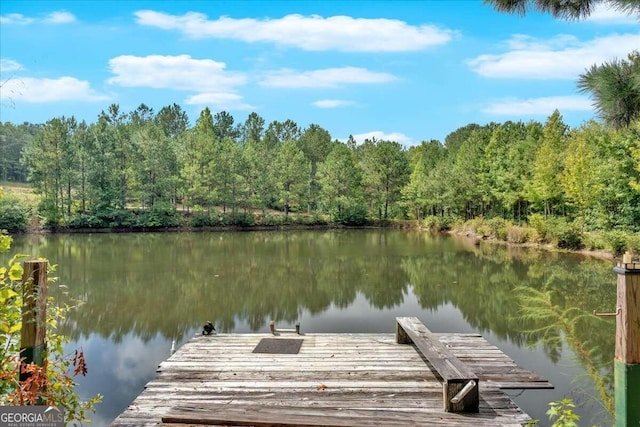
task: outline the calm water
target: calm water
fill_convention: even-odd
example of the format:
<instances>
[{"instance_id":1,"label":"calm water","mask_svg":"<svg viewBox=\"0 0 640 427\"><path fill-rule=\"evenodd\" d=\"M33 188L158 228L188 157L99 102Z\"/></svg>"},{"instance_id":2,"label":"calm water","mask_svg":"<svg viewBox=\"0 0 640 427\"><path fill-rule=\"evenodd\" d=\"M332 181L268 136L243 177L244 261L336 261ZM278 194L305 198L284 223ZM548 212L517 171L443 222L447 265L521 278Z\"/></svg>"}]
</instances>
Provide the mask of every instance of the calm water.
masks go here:
<instances>
[{"instance_id":1,"label":"calm water","mask_svg":"<svg viewBox=\"0 0 640 427\"><path fill-rule=\"evenodd\" d=\"M299 320L303 332L393 332L395 316L417 316L434 332L479 332L521 365L546 377L556 386L556 390L509 392L524 410L547 426L547 403L567 396L575 400L584 424L612 424L605 408L612 386L615 324L608 320L586 318L570 328L567 322L583 311L610 311L615 305L615 278L611 263L585 257L484 244L478 247L463 239L412 232L384 230L345 231L233 232L53 235L16 237L11 252L43 256L58 266L55 274L72 296L86 302L70 315L63 331L73 338L69 350L83 348L88 364L88 377L79 379L79 392L86 397L99 393L105 395L93 418L93 426L108 425L142 390L144 385L154 377L157 365L169 356L172 340L178 346L200 330L204 321L212 320L220 332L267 332L271 318L281 327L290 327ZM521 312L523 289L545 292L555 309L545 304L532 319Z\"/></svg>"}]
</instances>

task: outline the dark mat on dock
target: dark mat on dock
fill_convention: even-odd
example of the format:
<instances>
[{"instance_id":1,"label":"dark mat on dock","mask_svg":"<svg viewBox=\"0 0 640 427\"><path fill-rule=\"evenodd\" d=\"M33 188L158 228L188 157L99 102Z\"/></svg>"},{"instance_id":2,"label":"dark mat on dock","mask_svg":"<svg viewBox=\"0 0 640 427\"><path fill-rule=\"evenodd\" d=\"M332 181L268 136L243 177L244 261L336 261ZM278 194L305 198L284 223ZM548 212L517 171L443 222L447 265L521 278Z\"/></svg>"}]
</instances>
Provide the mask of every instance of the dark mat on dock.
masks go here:
<instances>
[{"instance_id":1,"label":"dark mat on dock","mask_svg":"<svg viewBox=\"0 0 640 427\"><path fill-rule=\"evenodd\" d=\"M304 339L294 339L272 338L263 338L254 349L253 353L283 354L298 354Z\"/></svg>"}]
</instances>

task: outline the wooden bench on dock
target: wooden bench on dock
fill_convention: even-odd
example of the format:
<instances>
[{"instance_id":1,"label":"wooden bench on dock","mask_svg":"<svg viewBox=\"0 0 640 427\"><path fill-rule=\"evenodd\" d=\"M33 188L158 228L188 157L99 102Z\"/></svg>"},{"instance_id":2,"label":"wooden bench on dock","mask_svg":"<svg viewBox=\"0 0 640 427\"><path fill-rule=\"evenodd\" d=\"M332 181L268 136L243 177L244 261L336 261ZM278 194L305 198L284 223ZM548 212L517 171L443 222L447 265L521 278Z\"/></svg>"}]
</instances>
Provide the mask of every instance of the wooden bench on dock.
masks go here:
<instances>
[{"instance_id":1,"label":"wooden bench on dock","mask_svg":"<svg viewBox=\"0 0 640 427\"><path fill-rule=\"evenodd\" d=\"M397 317L396 322L396 343L401 344L414 344L442 379L444 407L444 412L479 412L479 378L466 364L461 361L416 317Z\"/></svg>"}]
</instances>

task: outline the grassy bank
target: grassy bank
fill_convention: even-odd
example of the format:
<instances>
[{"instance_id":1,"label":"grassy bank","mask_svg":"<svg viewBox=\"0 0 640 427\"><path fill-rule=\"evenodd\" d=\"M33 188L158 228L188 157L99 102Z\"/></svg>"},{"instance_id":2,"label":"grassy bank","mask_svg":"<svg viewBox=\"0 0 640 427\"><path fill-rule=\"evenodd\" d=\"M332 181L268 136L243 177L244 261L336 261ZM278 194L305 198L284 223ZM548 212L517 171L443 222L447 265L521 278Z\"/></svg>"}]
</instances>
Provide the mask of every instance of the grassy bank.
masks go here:
<instances>
[{"instance_id":1,"label":"grassy bank","mask_svg":"<svg viewBox=\"0 0 640 427\"><path fill-rule=\"evenodd\" d=\"M613 257L618 256L627 251L638 254L640 250L640 233L625 232L620 230L600 231L583 231L579 224L568 222L562 218L554 217L546 218L538 214L531 214L528 223L519 225L502 218L494 218L488 219L480 217L466 221L444 217L428 217L420 222L420 226L431 231L446 231L460 235L464 235L478 239L496 241L526 246L538 246L573 251L588 251L600 254L605 253Z\"/></svg>"},{"instance_id":2,"label":"grassy bank","mask_svg":"<svg viewBox=\"0 0 640 427\"><path fill-rule=\"evenodd\" d=\"M505 242L511 244L552 248L574 251L587 251L618 256L626 251L640 254L640 234L620 230L600 231L585 231L578 222L569 222L561 217L545 217L539 214L530 214L527 223L517 224L499 217L493 218L479 217L466 221L454 217L440 216L430 216L419 221L411 220L360 221L356 223L333 223L327 215L291 212L288 216L278 210L247 208L232 212L218 207L206 210L197 208L193 209L165 207L146 209L134 206L123 209L104 209L98 213L78 214L64 222L55 223L48 219L39 217L37 210L40 198L28 184L0 182L5 197L0 200L0 228L16 232L52 230L57 231L107 231L203 230L214 229L219 230L293 228L307 227L318 228L327 228L347 226L366 226L407 229L425 229L437 232L448 232L472 237L476 239Z\"/></svg>"}]
</instances>

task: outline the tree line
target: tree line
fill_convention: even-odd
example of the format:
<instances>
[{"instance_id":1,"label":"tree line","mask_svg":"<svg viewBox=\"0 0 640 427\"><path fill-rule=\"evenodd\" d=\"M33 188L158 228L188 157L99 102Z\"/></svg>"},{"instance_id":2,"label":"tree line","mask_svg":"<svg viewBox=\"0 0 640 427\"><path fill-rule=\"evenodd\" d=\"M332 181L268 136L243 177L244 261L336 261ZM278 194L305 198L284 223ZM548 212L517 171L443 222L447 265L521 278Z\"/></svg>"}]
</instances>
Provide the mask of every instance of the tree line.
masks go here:
<instances>
[{"instance_id":1,"label":"tree line","mask_svg":"<svg viewBox=\"0 0 640 427\"><path fill-rule=\"evenodd\" d=\"M126 114L114 103L93 124L66 117L54 118L41 125L2 123L0 130L4 149L11 148L0 164L2 178L17 181L28 180L42 196L38 211L51 226L132 226L132 215L142 216L152 225L172 225L176 211L183 210L202 225L215 225L220 218L256 218L250 212L276 209L287 217L291 211L338 223L357 224L372 219L418 219L433 216L469 219L476 217L501 217L521 224L532 214L565 218L588 230L638 230L640 222L640 123L636 120L620 130L593 121L571 130L557 110L544 121L469 124L450 133L443 142L432 140L407 148L394 141L370 139L358 145L351 136L347 141L332 140L328 131L315 123L303 128L290 119L268 123L254 111L240 124L225 110L214 114L206 107L192 127L184 110L175 104L164 107L156 113L144 104Z\"/></svg>"}]
</instances>

